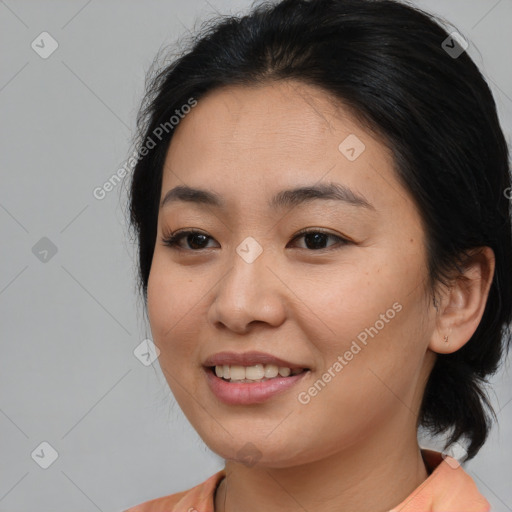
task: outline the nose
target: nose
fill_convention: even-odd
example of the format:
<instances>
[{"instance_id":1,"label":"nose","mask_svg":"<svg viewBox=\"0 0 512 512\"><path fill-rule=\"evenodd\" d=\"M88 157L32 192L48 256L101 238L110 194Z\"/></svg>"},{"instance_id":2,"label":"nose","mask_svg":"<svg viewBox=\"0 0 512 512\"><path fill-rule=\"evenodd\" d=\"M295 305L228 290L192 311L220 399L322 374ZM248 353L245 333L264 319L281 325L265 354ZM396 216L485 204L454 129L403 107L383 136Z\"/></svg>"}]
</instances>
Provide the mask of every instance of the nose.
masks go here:
<instances>
[{"instance_id":1,"label":"nose","mask_svg":"<svg viewBox=\"0 0 512 512\"><path fill-rule=\"evenodd\" d=\"M212 302L208 312L208 320L217 328L225 328L242 335L250 331L252 324L264 323L276 328L284 322L286 315L286 286L280 278L276 264L272 265L272 254L265 255L265 251L252 262L248 262L235 252L230 262L231 267L221 280L215 289Z\"/></svg>"}]
</instances>

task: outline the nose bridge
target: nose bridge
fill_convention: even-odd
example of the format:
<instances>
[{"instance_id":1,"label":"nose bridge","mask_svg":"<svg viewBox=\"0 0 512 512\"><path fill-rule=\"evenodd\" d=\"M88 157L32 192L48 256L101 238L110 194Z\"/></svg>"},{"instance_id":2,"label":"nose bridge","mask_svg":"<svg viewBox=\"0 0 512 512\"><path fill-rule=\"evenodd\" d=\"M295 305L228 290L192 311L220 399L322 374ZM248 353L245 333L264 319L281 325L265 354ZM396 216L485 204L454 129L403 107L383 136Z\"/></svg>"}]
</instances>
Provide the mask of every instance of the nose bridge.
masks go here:
<instances>
[{"instance_id":1,"label":"nose bridge","mask_svg":"<svg viewBox=\"0 0 512 512\"><path fill-rule=\"evenodd\" d=\"M228 274L224 289L226 293L228 300L234 301L241 307L245 308L254 307L255 303L269 297L274 289L271 280L272 274L267 267L270 253L268 251L264 251L263 247L255 238L248 236L236 247L234 253L230 259L231 270Z\"/></svg>"},{"instance_id":2,"label":"nose bridge","mask_svg":"<svg viewBox=\"0 0 512 512\"><path fill-rule=\"evenodd\" d=\"M211 321L220 322L233 330L244 331L249 323L256 321L266 322L273 325L277 325L282 321L284 314L283 300L281 286L283 286L268 267L272 267L269 260L272 256L269 252L264 250L261 244L252 237L246 237L235 249L229 261L230 269L219 284L211 312Z\"/></svg>"}]
</instances>

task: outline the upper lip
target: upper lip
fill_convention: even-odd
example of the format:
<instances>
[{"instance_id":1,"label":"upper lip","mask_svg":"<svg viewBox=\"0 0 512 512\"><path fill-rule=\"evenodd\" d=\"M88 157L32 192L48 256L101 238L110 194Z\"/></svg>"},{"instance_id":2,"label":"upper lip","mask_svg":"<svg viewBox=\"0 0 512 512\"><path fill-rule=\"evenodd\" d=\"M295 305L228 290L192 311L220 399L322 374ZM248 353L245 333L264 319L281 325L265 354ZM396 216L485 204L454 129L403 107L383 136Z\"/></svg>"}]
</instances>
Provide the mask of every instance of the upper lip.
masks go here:
<instances>
[{"instance_id":1,"label":"upper lip","mask_svg":"<svg viewBox=\"0 0 512 512\"><path fill-rule=\"evenodd\" d=\"M270 354L256 351L251 351L242 353L226 352L220 352L209 357L204 362L205 367L228 365L253 366L257 364L272 364L281 367L286 367L292 369L303 369L307 368L306 366L290 362Z\"/></svg>"}]
</instances>

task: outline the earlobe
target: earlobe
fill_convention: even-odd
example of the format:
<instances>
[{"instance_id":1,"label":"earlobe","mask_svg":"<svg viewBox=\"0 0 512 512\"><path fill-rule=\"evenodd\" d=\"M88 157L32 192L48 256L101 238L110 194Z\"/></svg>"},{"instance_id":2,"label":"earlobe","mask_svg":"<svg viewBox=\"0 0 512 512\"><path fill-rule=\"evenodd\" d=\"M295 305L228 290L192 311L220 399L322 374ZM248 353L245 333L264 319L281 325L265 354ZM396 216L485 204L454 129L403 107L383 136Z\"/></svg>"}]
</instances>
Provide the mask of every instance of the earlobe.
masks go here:
<instances>
[{"instance_id":1,"label":"earlobe","mask_svg":"<svg viewBox=\"0 0 512 512\"><path fill-rule=\"evenodd\" d=\"M434 314L436 318L436 325L429 344L429 349L437 353L452 353L458 350L468 342L478 327L484 312L495 269L495 259L493 250L489 247L481 247L470 252L462 270L463 272L454 278L449 288L439 297L435 298L433 302Z\"/></svg>"}]
</instances>

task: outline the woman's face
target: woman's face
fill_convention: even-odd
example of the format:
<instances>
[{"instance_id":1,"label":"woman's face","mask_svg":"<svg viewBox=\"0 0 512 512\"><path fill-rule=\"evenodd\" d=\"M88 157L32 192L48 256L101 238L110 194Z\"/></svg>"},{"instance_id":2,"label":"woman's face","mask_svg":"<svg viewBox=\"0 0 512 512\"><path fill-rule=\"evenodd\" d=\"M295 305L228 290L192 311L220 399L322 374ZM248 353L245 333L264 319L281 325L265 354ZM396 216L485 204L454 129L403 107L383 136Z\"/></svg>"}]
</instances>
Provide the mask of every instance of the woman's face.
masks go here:
<instances>
[{"instance_id":1,"label":"woman's face","mask_svg":"<svg viewBox=\"0 0 512 512\"><path fill-rule=\"evenodd\" d=\"M425 243L421 219L407 191L396 180L390 151L344 109L336 108L324 91L292 81L257 87L232 87L219 89L202 98L177 127L164 166L161 200L169 197L159 212L157 237L148 286L148 311L154 341L160 351L159 361L170 388L190 422L209 447L224 458L279 467L315 461L341 451L363 447L392 445L415 436L416 415L433 359L428 347L433 330L433 317L427 305ZM174 187L188 187L214 194L219 204L194 194L166 196ZM174 246L165 245L161 239L178 230L201 232L177 239ZM328 184L338 188L325 195L320 191L283 192L303 187L327 189Z\"/></svg>"}]
</instances>

